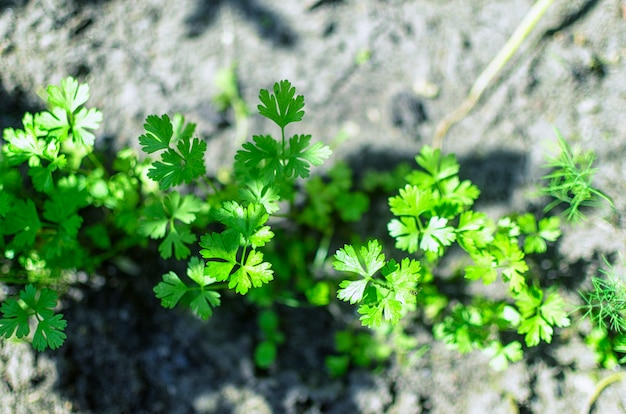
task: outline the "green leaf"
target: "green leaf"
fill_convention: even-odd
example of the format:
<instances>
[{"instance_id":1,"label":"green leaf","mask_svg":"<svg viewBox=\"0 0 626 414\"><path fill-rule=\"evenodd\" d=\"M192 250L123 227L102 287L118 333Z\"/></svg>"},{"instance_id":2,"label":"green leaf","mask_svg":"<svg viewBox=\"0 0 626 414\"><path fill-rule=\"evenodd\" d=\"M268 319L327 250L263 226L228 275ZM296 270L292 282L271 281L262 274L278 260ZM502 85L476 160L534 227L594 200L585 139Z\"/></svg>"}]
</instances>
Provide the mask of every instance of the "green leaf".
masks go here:
<instances>
[{"instance_id":1,"label":"green leaf","mask_svg":"<svg viewBox=\"0 0 626 414\"><path fill-rule=\"evenodd\" d=\"M62 346L67 336L64 332L67 323L63 318L63 314L57 314L48 318L40 320L36 328L33 338L32 344L35 349L41 352L47 348L56 349Z\"/></svg>"},{"instance_id":2,"label":"green leaf","mask_svg":"<svg viewBox=\"0 0 626 414\"><path fill-rule=\"evenodd\" d=\"M30 333L30 322L34 321L35 329L32 344L36 350L42 351L47 348L56 349L61 346L66 338L64 331L67 325L62 314L55 314L54 309L57 303L57 293L47 288L38 291L32 284L28 284L20 292L20 301L12 298L5 301L0 309L3 315L0 321L0 335L9 338L14 335L18 338L22 338Z\"/></svg>"},{"instance_id":3,"label":"green leaf","mask_svg":"<svg viewBox=\"0 0 626 414\"><path fill-rule=\"evenodd\" d=\"M367 279L359 279L361 280L353 281L345 280L340 283L340 288L337 293L338 299L349 302L353 304L360 302L363 298L364 292L369 282Z\"/></svg>"},{"instance_id":4,"label":"green leaf","mask_svg":"<svg viewBox=\"0 0 626 414\"><path fill-rule=\"evenodd\" d=\"M244 264L230 276L229 287L230 289L234 288L236 292L245 295L251 287L259 287L273 280L273 272L271 269L271 264L263 261L263 254L253 249L249 254Z\"/></svg>"},{"instance_id":5,"label":"green leaf","mask_svg":"<svg viewBox=\"0 0 626 414\"><path fill-rule=\"evenodd\" d=\"M350 363L350 355L330 355L325 358L325 365L330 374L333 378L337 378L343 376L347 371L349 367Z\"/></svg>"},{"instance_id":6,"label":"green leaf","mask_svg":"<svg viewBox=\"0 0 626 414\"><path fill-rule=\"evenodd\" d=\"M160 238L165 236L170 219L166 214L162 203L154 202L145 207L141 219L140 217L139 231L142 235L150 237L154 239Z\"/></svg>"},{"instance_id":7,"label":"green leaf","mask_svg":"<svg viewBox=\"0 0 626 414\"><path fill-rule=\"evenodd\" d=\"M420 188L428 188L433 186L437 183L456 175L459 171L459 165L454 155L450 154L442 157L440 149L434 149L427 145L422 147L421 151L416 158L416 162L427 172L416 171L412 172L407 178L408 182L414 185L420 186Z\"/></svg>"},{"instance_id":8,"label":"green leaf","mask_svg":"<svg viewBox=\"0 0 626 414\"><path fill-rule=\"evenodd\" d=\"M201 237L200 245L203 249L199 252L203 257L209 260L206 264L206 269L205 273L219 281L224 281L228 279L233 269L237 263L237 255L239 248L239 236L234 233L225 233L221 234L215 232Z\"/></svg>"},{"instance_id":9,"label":"green leaf","mask_svg":"<svg viewBox=\"0 0 626 414\"><path fill-rule=\"evenodd\" d=\"M146 119L144 127L146 134L140 136L139 141L143 151L149 154L151 154L157 151L169 149L170 142L173 135L173 126L167 114L165 114L160 117L153 115L149 115Z\"/></svg>"},{"instance_id":10,"label":"green leaf","mask_svg":"<svg viewBox=\"0 0 626 414\"><path fill-rule=\"evenodd\" d=\"M2 152L6 155L8 160L12 165L16 165L32 158L36 160L35 165L38 165L39 158L45 157L45 152L46 144L44 140L38 138L44 134L34 126L34 118L30 113L26 113L23 118L22 122L26 129L24 130L9 128L4 129L3 134L3 139L7 142L2 147Z\"/></svg>"},{"instance_id":11,"label":"green leaf","mask_svg":"<svg viewBox=\"0 0 626 414\"><path fill-rule=\"evenodd\" d=\"M385 279L389 282L389 287L395 294L395 299L402 303L402 305L410 303L416 303L416 294L417 296L416 286L421 276L421 265L419 261L404 258L394 271L385 275Z\"/></svg>"},{"instance_id":12,"label":"green leaf","mask_svg":"<svg viewBox=\"0 0 626 414\"><path fill-rule=\"evenodd\" d=\"M28 335L30 332L29 323L29 319L31 315L28 311L28 309L23 308L17 300L13 299L7 299L2 305L0 311L3 315L3 317L0 321L0 335L9 338L15 334L18 339Z\"/></svg>"},{"instance_id":13,"label":"green leaf","mask_svg":"<svg viewBox=\"0 0 626 414\"><path fill-rule=\"evenodd\" d=\"M3 190L0 194L0 219L6 217L9 212L10 212L15 201L15 197L11 194ZM0 229L2 228L0 224Z\"/></svg>"},{"instance_id":14,"label":"green leaf","mask_svg":"<svg viewBox=\"0 0 626 414\"><path fill-rule=\"evenodd\" d=\"M13 244L18 248L29 248L34 245L37 234L42 226L34 202L30 199L26 200L16 200L10 215L11 220L6 220L4 224L4 233L8 235L15 234Z\"/></svg>"},{"instance_id":15,"label":"green leaf","mask_svg":"<svg viewBox=\"0 0 626 414\"><path fill-rule=\"evenodd\" d=\"M334 203L339 213L342 220L346 222L358 222L366 211L369 209L369 198L366 194L359 192L354 192L350 193L344 192L338 195Z\"/></svg>"},{"instance_id":16,"label":"green leaf","mask_svg":"<svg viewBox=\"0 0 626 414\"><path fill-rule=\"evenodd\" d=\"M95 137L91 130L97 129L102 119L102 113L96 109L89 109L82 107L89 97L89 88L87 84L80 84L74 79L70 77L61 81L60 86L52 85L47 88L49 111L41 114L39 121L40 126L52 136L63 142L71 134L74 142L81 145L89 146L93 145Z\"/></svg>"},{"instance_id":17,"label":"green leaf","mask_svg":"<svg viewBox=\"0 0 626 414\"><path fill-rule=\"evenodd\" d=\"M310 146L309 145L311 139L311 135L296 135L289 140L289 146L286 155L286 163L284 171L286 176L291 177L298 177L305 178L309 176L309 170L310 166L318 166L323 164L324 160L328 158L332 153L329 147L320 142L318 142Z\"/></svg>"},{"instance_id":18,"label":"green leaf","mask_svg":"<svg viewBox=\"0 0 626 414\"><path fill-rule=\"evenodd\" d=\"M54 188L54 182L52 177L52 173L56 168L55 164L50 164L46 167L36 166L29 168L28 175L32 178L34 187L38 191L46 193L50 193Z\"/></svg>"},{"instance_id":19,"label":"green leaf","mask_svg":"<svg viewBox=\"0 0 626 414\"><path fill-rule=\"evenodd\" d=\"M516 295L516 305L522 315L523 319L518 329L518 333L522 334L526 334L525 341L528 346L537 346L542 339L547 343L552 341L553 326L564 327L569 326L570 321L565 310L565 303L561 297L555 292L550 293L544 302L544 292L536 286L519 291Z\"/></svg>"},{"instance_id":20,"label":"green leaf","mask_svg":"<svg viewBox=\"0 0 626 414\"><path fill-rule=\"evenodd\" d=\"M521 216L517 219L520 229L526 236L524 240L524 252L529 253L544 253L547 249L547 242L549 241L553 242L561 236L560 225L560 220L558 216L549 217L541 219L537 225L535 217L530 212Z\"/></svg>"},{"instance_id":21,"label":"green leaf","mask_svg":"<svg viewBox=\"0 0 626 414\"><path fill-rule=\"evenodd\" d=\"M244 187L239 190L239 193L242 199L252 204L259 204L263 206L268 214L272 214L278 211L280 198L277 192L273 186L265 184L260 180L255 180L246 183Z\"/></svg>"},{"instance_id":22,"label":"green leaf","mask_svg":"<svg viewBox=\"0 0 626 414\"><path fill-rule=\"evenodd\" d=\"M95 136L91 131L97 129L103 117L101 112L99 110L92 108L88 110L86 108L82 108L79 112L74 115L74 119L72 127L72 137L74 142L81 144L90 146L94 144Z\"/></svg>"},{"instance_id":23,"label":"green leaf","mask_svg":"<svg viewBox=\"0 0 626 414\"><path fill-rule=\"evenodd\" d=\"M163 279L154 289L157 298L161 299L161 305L166 308L174 308L186 293L192 297L189 306L193 313L202 319L208 319L213 313L212 308L216 307L220 305L220 294L213 290L205 288L213 283L217 280L208 276L204 275L204 264L201 259L194 257L188 262L187 275L197 285L193 287L187 286L173 271L163 275Z\"/></svg>"},{"instance_id":24,"label":"green leaf","mask_svg":"<svg viewBox=\"0 0 626 414\"><path fill-rule=\"evenodd\" d=\"M424 230L420 244L420 248L425 251L435 252L439 252L444 246L448 246L452 244L456 238L455 232L453 227L447 226L448 220L444 218L432 217L429 222L428 226Z\"/></svg>"},{"instance_id":25,"label":"green leaf","mask_svg":"<svg viewBox=\"0 0 626 414\"><path fill-rule=\"evenodd\" d=\"M547 241L553 242L557 240L561 236L560 223L560 219L558 216L542 218L539 222L539 236Z\"/></svg>"},{"instance_id":26,"label":"green leaf","mask_svg":"<svg viewBox=\"0 0 626 414\"><path fill-rule=\"evenodd\" d=\"M176 192L170 192L163 200L163 210L166 216L172 219L180 220L182 222L186 224L192 223L195 219L197 214L202 208L202 201L194 195L189 194L181 198L180 193Z\"/></svg>"},{"instance_id":27,"label":"green leaf","mask_svg":"<svg viewBox=\"0 0 626 414\"><path fill-rule=\"evenodd\" d=\"M505 346L498 341L493 341L490 346L486 350L486 352L491 358L489 363L491 367L497 371L502 371L506 369L510 362L519 362L523 357L523 352L521 343L518 341L513 341L506 345Z\"/></svg>"},{"instance_id":28,"label":"green leaf","mask_svg":"<svg viewBox=\"0 0 626 414\"><path fill-rule=\"evenodd\" d=\"M202 319L207 320L213 313L212 309L220 305L220 295L218 292L211 290L201 290L199 291L193 291L194 297L190 303L189 306L193 313Z\"/></svg>"},{"instance_id":29,"label":"green leaf","mask_svg":"<svg viewBox=\"0 0 626 414\"><path fill-rule=\"evenodd\" d=\"M181 135L176 144L176 149L171 147L174 130L171 122L167 114L160 117L152 115L147 117L145 126L146 134L139 137L139 141L144 151L148 153L164 150L161 156L161 161L154 161L148 173L148 177L159 183L159 189L164 190L184 183L189 184L198 177L206 174L206 167L204 163L204 156L207 147L206 142L196 138L191 139L190 135L194 128L189 126L181 131L178 124L176 133ZM183 122L175 118L178 123Z\"/></svg>"},{"instance_id":30,"label":"green leaf","mask_svg":"<svg viewBox=\"0 0 626 414\"><path fill-rule=\"evenodd\" d=\"M487 285L493 283L498 277L496 260L492 255L485 251L480 250L471 254L471 257L475 264L471 265L465 267L465 277L470 280L477 280L482 279L484 284Z\"/></svg>"},{"instance_id":31,"label":"green leaf","mask_svg":"<svg viewBox=\"0 0 626 414\"><path fill-rule=\"evenodd\" d=\"M40 113L36 118L39 126L48 136L53 138L59 143L68 139L70 135L72 125L68 117L68 113L64 109L57 107L58 108L53 108L49 111Z\"/></svg>"},{"instance_id":32,"label":"green leaf","mask_svg":"<svg viewBox=\"0 0 626 414\"><path fill-rule=\"evenodd\" d=\"M190 255L190 249L186 246L196 241L196 237L190 231L189 224L193 222L196 217L196 213L200 211L202 207L202 203L198 198L193 195L186 195L182 198L179 193L175 191L168 194L163 198L162 203L154 203L147 206L144 210L139 225L139 232L154 239L156 239L166 236L159 246L159 252L164 259L170 258L173 252L177 259L185 259Z\"/></svg>"},{"instance_id":33,"label":"green leaf","mask_svg":"<svg viewBox=\"0 0 626 414\"><path fill-rule=\"evenodd\" d=\"M172 308L176 306L185 293L187 293L187 287L180 279L177 274L173 272L170 272L163 275L163 280L153 288L157 298L161 300L161 305L165 308Z\"/></svg>"},{"instance_id":34,"label":"green leaf","mask_svg":"<svg viewBox=\"0 0 626 414\"><path fill-rule=\"evenodd\" d=\"M382 326L384 323L395 324L399 321L402 315L403 305L401 301L391 296L384 296L379 298L371 305L364 304L359 307L358 312L362 315L360 319L364 326L368 326L374 328Z\"/></svg>"},{"instance_id":35,"label":"green leaf","mask_svg":"<svg viewBox=\"0 0 626 414\"><path fill-rule=\"evenodd\" d=\"M274 84L273 90L273 94L264 89L260 90L259 98L261 103L258 108L260 114L275 122L282 130L288 123L300 121L304 115L304 98L301 94L295 97L296 90L287 79Z\"/></svg>"},{"instance_id":36,"label":"green leaf","mask_svg":"<svg viewBox=\"0 0 626 414\"><path fill-rule=\"evenodd\" d=\"M509 283L509 287L512 292L518 292L526 288L526 280L524 275L528 270L528 266L525 260L524 254L520 249L517 243L517 239L499 232L494 239L491 252L496 259L498 267L502 271L503 280Z\"/></svg>"},{"instance_id":37,"label":"green leaf","mask_svg":"<svg viewBox=\"0 0 626 414\"><path fill-rule=\"evenodd\" d=\"M472 206L474 202L480 194L479 189L468 180L461 181L456 175L438 183L438 188L442 201L457 206L454 215L458 214L463 206Z\"/></svg>"},{"instance_id":38,"label":"green leaf","mask_svg":"<svg viewBox=\"0 0 626 414\"><path fill-rule=\"evenodd\" d=\"M157 161L153 163L151 168L148 172L148 177L158 182L160 190L166 190L171 187L177 186L184 183L189 184L195 179L205 174L206 170L204 163L204 154L206 150L206 142L200 140L196 137L193 142L180 140L177 147L180 153L171 148L165 151L162 155L162 161Z\"/></svg>"},{"instance_id":39,"label":"green leaf","mask_svg":"<svg viewBox=\"0 0 626 414\"><path fill-rule=\"evenodd\" d=\"M561 327L566 327L570 325L570 320L566 311L566 304L562 297L555 292L551 292L547 297L541 307L541 315L549 324Z\"/></svg>"},{"instance_id":40,"label":"green leaf","mask_svg":"<svg viewBox=\"0 0 626 414\"><path fill-rule=\"evenodd\" d=\"M266 223L269 217L264 207L259 204L250 204L244 206L234 201L226 201L221 208L214 211L214 217L230 229L239 233L247 242L258 232L260 227Z\"/></svg>"},{"instance_id":41,"label":"green leaf","mask_svg":"<svg viewBox=\"0 0 626 414\"><path fill-rule=\"evenodd\" d=\"M484 213L469 210L462 213L459 218L459 223L456 230L457 240L459 244L465 251L469 253L476 250L480 250L490 244L493 240L493 234L494 228L493 224Z\"/></svg>"},{"instance_id":42,"label":"green leaf","mask_svg":"<svg viewBox=\"0 0 626 414\"><path fill-rule=\"evenodd\" d=\"M389 199L389 205L392 213L397 216L413 216L417 218L424 213L434 208L436 204L431 191L421 189L415 185L406 185L404 189L400 189L399 195Z\"/></svg>"},{"instance_id":43,"label":"green leaf","mask_svg":"<svg viewBox=\"0 0 626 414\"><path fill-rule=\"evenodd\" d=\"M344 248L338 250L335 255L335 260L332 265L336 270L341 271L352 272L360 275L365 278L371 277L385 265L385 257L382 253L382 247L377 240L370 240L367 247L362 246L360 250L360 257L351 245L345 245Z\"/></svg>"},{"instance_id":44,"label":"green leaf","mask_svg":"<svg viewBox=\"0 0 626 414\"><path fill-rule=\"evenodd\" d=\"M74 112L89 99L90 92L87 84L79 84L78 81L71 77L61 80L60 86L53 85L47 86L47 101L50 106L61 108L66 111L72 113Z\"/></svg>"},{"instance_id":45,"label":"green leaf","mask_svg":"<svg viewBox=\"0 0 626 414\"><path fill-rule=\"evenodd\" d=\"M269 135L255 135L253 138L253 143L247 142L242 145L243 149L238 151L235 156L236 168L240 170L257 172L253 177L266 182L272 182L279 176L283 176L283 166L281 162L282 156L278 142Z\"/></svg>"},{"instance_id":46,"label":"green leaf","mask_svg":"<svg viewBox=\"0 0 626 414\"><path fill-rule=\"evenodd\" d=\"M254 356L255 364L260 368L264 369L268 368L275 362L277 355L277 349L275 344L271 342L267 341L262 341L255 349Z\"/></svg>"},{"instance_id":47,"label":"green leaf","mask_svg":"<svg viewBox=\"0 0 626 414\"><path fill-rule=\"evenodd\" d=\"M196 236L190 232L186 226L173 226L168 233L165 239L160 244L158 249L160 254L163 259L168 259L172 257L172 251L176 259L179 260L187 258L191 252L187 245L196 242Z\"/></svg>"},{"instance_id":48,"label":"green leaf","mask_svg":"<svg viewBox=\"0 0 626 414\"><path fill-rule=\"evenodd\" d=\"M415 218L409 217L401 217L400 220L396 219L393 219L389 222L388 227L389 234L397 240L395 244L396 248L406 251L409 253L414 253L418 250L419 242L419 235L420 231L417 226L417 222Z\"/></svg>"},{"instance_id":49,"label":"green leaf","mask_svg":"<svg viewBox=\"0 0 626 414\"><path fill-rule=\"evenodd\" d=\"M525 334L525 343L530 347L537 346L542 339L547 343L551 342L553 331L553 329L548 322L539 315L536 315L522 321L517 333Z\"/></svg>"}]
</instances>

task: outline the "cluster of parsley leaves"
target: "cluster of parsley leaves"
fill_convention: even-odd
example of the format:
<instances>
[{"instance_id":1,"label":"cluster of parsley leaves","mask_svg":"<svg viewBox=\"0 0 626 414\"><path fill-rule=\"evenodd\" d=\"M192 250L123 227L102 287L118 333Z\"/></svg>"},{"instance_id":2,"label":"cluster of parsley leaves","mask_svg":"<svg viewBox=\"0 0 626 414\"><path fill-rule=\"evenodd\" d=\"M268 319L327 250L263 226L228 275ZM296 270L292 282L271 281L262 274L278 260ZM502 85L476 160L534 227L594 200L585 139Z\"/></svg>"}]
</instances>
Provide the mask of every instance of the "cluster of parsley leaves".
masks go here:
<instances>
[{"instance_id":1,"label":"cluster of parsley leaves","mask_svg":"<svg viewBox=\"0 0 626 414\"><path fill-rule=\"evenodd\" d=\"M95 132L102 120L102 112L86 106L90 88L70 77L46 89L46 111L24 115L21 129L5 128L0 159L0 248L4 251L2 283L24 285L17 295L4 301L1 308L0 337L30 337L36 350L61 347L65 339L66 322L57 310L57 288L69 282L68 274L80 268L92 272L106 260L135 245L147 246L146 238L159 240L158 253L164 259L187 260L186 277L168 271L154 288L155 295L167 309L182 303L201 319L208 319L222 302L221 290L231 290L263 308L259 315L260 341L254 354L258 367L268 368L275 360L278 346L285 340L274 304L278 302L299 307L301 294L313 306L329 305L333 291L338 299L357 306L362 324L379 332L398 333L396 328L403 317L419 308L432 320L434 336L463 353L479 349L490 355L493 368L501 369L523 357L523 348L551 342L556 328L571 324L566 304L555 287L542 288L529 265L527 256L544 253L561 235L559 215L539 217L531 213L507 215L495 221L472 207L481 193L472 182L460 179L457 158L425 145L415 159L419 169L398 168L405 179L397 194L387 200L392 217L387 227L396 249L411 256L387 261L381 241L371 240L358 247L348 244L336 251L332 264L336 272L352 274L336 286L324 265L337 222L358 222L369 207L368 193L353 190L352 170L339 162L328 171L328 178L310 177L312 167L319 166L332 154L328 146L305 134L286 135L286 128L304 117L304 98L287 79L274 84L273 90L260 90L258 112L278 126L281 136L255 135L236 154L233 168L234 180L226 184L207 176L205 157L208 143L194 134L196 126L179 115L148 115L139 143L146 155L159 157L141 159L130 148L118 152L110 168L93 152ZM573 151L557 131L560 154L550 159L543 192L556 199L545 208L545 213L565 203L565 216L570 222L584 218L580 208L612 199L592 186L594 154ZM594 291L583 295L587 305L581 307L597 326L587 338L608 367L625 348L624 283L613 277L593 279ZM461 273L466 280L504 283L509 297L499 300L474 297L468 302L452 301L437 289L437 267L444 255L455 245L468 255ZM390 355L391 349L378 340L365 340L362 332L345 331L337 338L337 349L342 355L328 357L327 364L334 376L345 371L350 363L365 365ZM398 188L397 179L377 174L363 186ZM512 331L524 338L504 342L502 332ZM288 218L301 227L291 233L283 223ZM318 235L303 234L303 227Z\"/></svg>"},{"instance_id":2,"label":"cluster of parsley leaves","mask_svg":"<svg viewBox=\"0 0 626 414\"><path fill-rule=\"evenodd\" d=\"M374 327L397 323L406 312L415 308L415 304L426 306L429 300L439 297L445 303L438 309L434 327L434 336L462 352L480 349L491 355L493 366L503 369L507 363L519 360L522 354L522 344L517 339L507 343L501 343L501 332L512 330L524 336L525 346L536 346L542 341L551 342L555 327L564 327L570 324L565 302L555 290L545 292L530 274L526 255L546 252L548 243L556 241L561 234L559 216L537 218L531 213L503 217L495 222L484 213L471 209L480 193L478 188L468 180L459 179L459 163L453 154L445 154L425 145L415 159L419 167L406 175L406 184L397 194L389 199L389 207L393 217L388 224L389 235L395 240L395 248L417 257L403 259L399 264L392 260L386 263L380 242L373 240L359 250L348 244L336 253L335 270L352 273L359 278L341 281L338 299L359 305L362 324ZM500 280L507 285L509 298L499 301L488 301L477 297L470 303L457 303L449 307L445 304L450 301L438 293L434 278L439 261L454 244L467 253L469 261L463 268L464 277L471 281L480 280L487 285Z\"/></svg>"},{"instance_id":3,"label":"cluster of parsley leaves","mask_svg":"<svg viewBox=\"0 0 626 414\"><path fill-rule=\"evenodd\" d=\"M234 168L238 197L220 201L207 213L209 222L217 223L222 227L222 231L213 231L200 236L199 246L201 258L194 257L190 260L187 274L189 281L184 281L173 272L168 272L154 290L164 307L174 307L186 296L192 310L201 318L208 318L220 301L220 290L225 286L244 296L252 289L261 287L274 279L272 264L265 259L263 247L273 239L274 233L268 223L270 216L278 212L283 201L294 204L296 180L309 177L311 166L320 166L331 153L330 147L320 142L311 143L311 136L299 134L287 137L286 128L289 124L300 121L304 115L304 97L296 94L296 90L288 80L275 83L272 91L261 89L259 97L258 113L274 122L280 129L280 138L276 139L270 135L254 135L251 142L244 143L236 155ZM143 150L150 154L161 151L161 160L153 161L148 176L157 182L162 190L199 181L207 174L204 159L206 144L193 136L194 126L175 127L166 116L148 116L145 127L146 133L139 138ZM165 237L160 245L159 250L163 258L171 257L173 249L176 259L186 259L190 254L189 244L196 242L196 237L190 230L190 226L202 208L204 202L192 194L183 195L173 190L166 193L162 202L151 207L152 214L140 225L145 234L157 239ZM208 187L216 190L207 197L215 197L219 183L211 182Z\"/></svg>"},{"instance_id":4,"label":"cluster of parsley leaves","mask_svg":"<svg viewBox=\"0 0 626 414\"><path fill-rule=\"evenodd\" d=\"M17 296L7 299L1 307L0 335L8 338L14 335L20 339L31 334L31 325L35 327L31 342L37 350L60 347L65 338L64 330L66 323L62 314L54 313L57 306L57 288L61 289L70 282L77 269L92 273L107 259L129 248L143 243L143 238L137 234L138 211L144 196L142 189L144 164L129 150L120 151L110 169L105 168L103 161L94 153L94 133L102 120L102 112L85 106L89 96L89 86L69 77L45 90L46 110L32 114L27 112L22 119L23 128L6 128L3 132L3 143L0 155L0 248L2 252L0 282L23 287Z\"/></svg>"}]
</instances>

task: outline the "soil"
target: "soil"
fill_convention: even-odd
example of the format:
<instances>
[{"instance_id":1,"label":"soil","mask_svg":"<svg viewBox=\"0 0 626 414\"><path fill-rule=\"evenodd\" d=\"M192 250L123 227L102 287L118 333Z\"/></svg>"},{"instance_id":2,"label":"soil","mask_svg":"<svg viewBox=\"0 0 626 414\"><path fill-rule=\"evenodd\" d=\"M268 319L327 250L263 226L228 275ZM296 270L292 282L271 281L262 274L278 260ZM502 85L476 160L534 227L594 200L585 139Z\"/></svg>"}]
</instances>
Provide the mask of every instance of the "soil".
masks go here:
<instances>
[{"instance_id":1,"label":"soil","mask_svg":"<svg viewBox=\"0 0 626 414\"><path fill-rule=\"evenodd\" d=\"M89 105L103 110L105 120L96 138L99 149L136 145L146 115L179 112L198 125L198 133L209 142L209 171L216 172L236 151L233 114L219 112L212 99L218 92L214 79L218 71L235 64L243 99L254 109L259 89L288 78L306 98L306 115L300 129L329 144L344 136L331 161L347 160L357 168L393 168L399 161L411 161L422 145L430 144L437 122L461 103L479 74L500 49L534 2L530 0L308 0L279 2L270 0L108 0L0 0L0 127L18 126L23 113L43 108L36 92L70 74L90 84L92 95ZM411 413L585 413L599 382L613 373L599 368L579 334L589 328L584 323L558 334L553 344L528 350L526 358L503 372L492 371L482 353L461 355L432 340L427 327L414 325L411 331L428 352L390 359L377 370L353 369L343 378L330 379L322 361L333 349L333 332L345 325L326 310L285 308L280 310L287 339L276 364L267 370L257 370L251 357L257 336L254 311L234 299L205 323L183 312L162 309L150 290L167 265L157 260L138 262L139 272L129 276L113 265L73 288L64 300L62 309L69 322L67 342L60 350L36 354L27 343L0 342L0 412L7 413ZM598 169L595 184L613 197L617 213L594 209L584 224L566 227L554 254L555 281L570 289L563 293L575 301L577 290L586 287L603 254L614 258L625 253L626 163L626 0L557 0L471 113L449 131L442 148L460 157L462 174L483 189L480 208L494 214L537 208L531 192L541 175L555 126L574 144L596 151ZM602 390L593 407L597 413L626 412L626 382L620 380ZM266 131L271 126L255 116L250 118L250 131Z\"/></svg>"}]
</instances>

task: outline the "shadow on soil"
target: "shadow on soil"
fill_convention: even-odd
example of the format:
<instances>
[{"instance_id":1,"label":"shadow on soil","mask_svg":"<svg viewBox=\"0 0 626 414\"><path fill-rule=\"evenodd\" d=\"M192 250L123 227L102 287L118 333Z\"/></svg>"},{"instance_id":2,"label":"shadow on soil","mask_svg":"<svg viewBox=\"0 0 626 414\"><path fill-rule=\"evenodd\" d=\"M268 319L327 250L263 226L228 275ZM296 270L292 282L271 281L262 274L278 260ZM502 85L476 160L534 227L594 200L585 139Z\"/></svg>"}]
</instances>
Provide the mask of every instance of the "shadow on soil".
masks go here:
<instances>
[{"instance_id":1,"label":"shadow on soil","mask_svg":"<svg viewBox=\"0 0 626 414\"><path fill-rule=\"evenodd\" d=\"M255 0L236 0L232 1L220 0L198 0L195 11L186 19L188 36L193 38L201 35L211 25L215 23L220 12L223 8L231 7L243 16L245 20L254 25L259 36L260 37L271 42L278 47L291 47L298 41L298 37L294 30L277 14L273 11Z\"/></svg>"}]
</instances>

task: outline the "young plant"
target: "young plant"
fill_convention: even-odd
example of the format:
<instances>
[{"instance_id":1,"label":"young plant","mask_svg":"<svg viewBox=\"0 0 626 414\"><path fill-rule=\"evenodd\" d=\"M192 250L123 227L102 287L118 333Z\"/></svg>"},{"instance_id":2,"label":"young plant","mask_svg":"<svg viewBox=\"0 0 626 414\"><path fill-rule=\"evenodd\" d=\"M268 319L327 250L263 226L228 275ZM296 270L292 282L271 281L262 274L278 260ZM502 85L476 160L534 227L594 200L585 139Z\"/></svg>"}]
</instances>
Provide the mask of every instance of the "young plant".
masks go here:
<instances>
[{"instance_id":1,"label":"young plant","mask_svg":"<svg viewBox=\"0 0 626 414\"><path fill-rule=\"evenodd\" d=\"M593 290L585 293L580 293L585 302L582 308L585 312L583 316L591 319L593 323L603 329L613 331L619 334L626 333L626 286L622 277L616 273L615 268L604 258L607 269L599 269L605 277L592 277Z\"/></svg>"},{"instance_id":2,"label":"young plant","mask_svg":"<svg viewBox=\"0 0 626 414\"><path fill-rule=\"evenodd\" d=\"M30 321L37 327L32 338L34 348L40 350L59 347L65 339L63 331L66 324L61 315L54 315L57 299L57 293L43 286L61 288L71 282L72 274L80 268L92 273L105 260L128 248L144 242L136 233L137 210L142 194L142 172L144 167L130 150L121 151L113 163L113 171L107 171L93 150L94 133L102 119L102 113L95 108L86 109L85 104L89 97L89 87L70 77L46 88L46 110L34 114L26 113L23 118L23 129L6 128L3 132L4 141L0 156L0 246L4 271L0 278L0 282L27 286L19 291L19 299L9 298L2 306L3 317L0 321L0 334L7 338L14 335L20 338L28 335Z\"/></svg>"},{"instance_id":3,"label":"young plant","mask_svg":"<svg viewBox=\"0 0 626 414\"><path fill-rule=\"evenodd\" d=\"M558 216L537 220L532 214L505 216L495 223L484 214L471 209L480 192L470 181L459 179L459 165L454 155L443 155L437 150L425 145L415 159L421 169L410 172L406 177L407 184L399 190L399 194L388 199L391 212L395 217L388 224L389 233L395 240L395 248L419 256L419 261L407 258L398 266L394 261L386 265L380 244L374 240L358 252L350 244L337 252L335 266L337 270L359 274L363 278L357 281L347 280L340 283L339 299L360 304L359 311L363 325L378 326L384 323L396 324L402 315L415 308L418 280L424 293L418 302L422 304L428 303L430 296L436 301L434 332L436 337L463 352L481 348L493 357L493 366L503 369L508 361L518 361L521 356L521 343L517 341L502 345L499 332L511 330L523 335L526 346L536 346L541 340L550 343L554 327L563 327L569 324L564 302L556 292L544 292L531 277L525 254L545 252L548 242L554 242L560 235ZM463 274L467 280L482 280L484 284L491 284L500 278L508 287L508 299L493 302L476 298L469 304L458 303L450 309L445 308L450 300L442 301L433 282L438 262L454 243L466 252L471 262L464 267ZM375 273L381 269L382 278L376 278ZM443 310L448 316L436 315Z\"/></svg>"},{"instance_id":4,"label":"young plant","mask_svg":"<svg viewBox=\"0 0 626 414\"><path fill-rule=\"evenodd\" d=\"M596 157L594 152L590 151L584 152L577 148L573 150L569 144L562 136L559 131L555 129L559 150L558 155L551 157L545 167L550 168L551 172L543 177L548 183L541 191L555 199L547 205L544 211L549 211L562 204L568 205L564 212L568 221L573 222L580 221L585 217L580 208L587 206L597 206L602 199L614 208L613 202L609 196L592 186L593 178L597 170L593 165Z\"/></svg>"},{"instance_id":5,"label":"young plant","mask_svg":"<svg viewBox=\"0 0 626 414\"><path fill-rule=\"evenodd\" d=\"M258 107L259 113L272 121L280 128L281 136L278 141L270 135L255 135L252 142L244 143L235 158L235 173L240 197L235 200L226 200L209 210L210 219L221 224L225 230L203 234L199 241L201 259L191 259L188 273L193 283L189 285L172 272L167 273L154 290L164 307L174 307L185 295L194 297L191 303L202 302L202 307L192 307L197 315L205 319L211 314L210 309L218 305L220 296L217 290L227 287L242 295L273 281L274 275L271 263L267 262L261 249L274 238L274 233L267 224L271 214L278 212L280 201L288 201L293 204L297 179L308 177L312 166L321 165L331 152L327 146L321 143L310 144L311 135L295 135L288 139L284 131L289 124L300 121L304 114L304 99L302 95L297 96L290 82L285 80L274 84L273 93L262 89L259 95L261 103ZM146 134L139 138L144 150L150 153L163 150L162 161L154 162L149 176L160 183L162 189L197 182L206 173L202 159L207 146L197 138L191 139L194 127L174 128L166 115L147 117ZM172 243L179 259L189 255L188 245L196 241L187 226L195 220L202 202L192 195L185 196L187 203L175 191L166 196L166 200L173 198L177 203L164 204L163 214L159 210L158 221L147 220L146 232L156 238L161 238L169 230L168 237L161 243ZM214 190L207 196L207 201L220 192L216 183L210 182L209 187ZM167 244L160 251L164 258L170 254L171 248ZM177 135L172 132L176 129L183 132Z\"/></svg>"}]
</instances>

